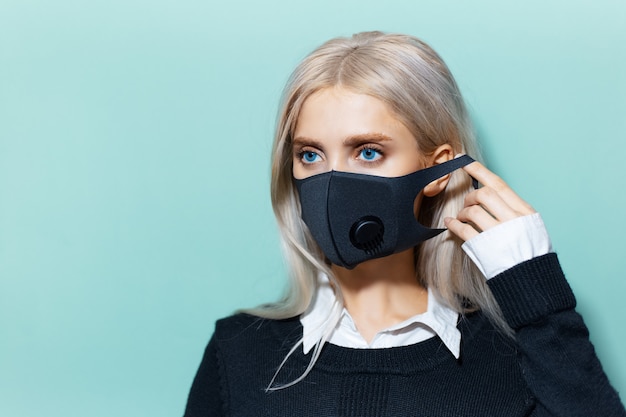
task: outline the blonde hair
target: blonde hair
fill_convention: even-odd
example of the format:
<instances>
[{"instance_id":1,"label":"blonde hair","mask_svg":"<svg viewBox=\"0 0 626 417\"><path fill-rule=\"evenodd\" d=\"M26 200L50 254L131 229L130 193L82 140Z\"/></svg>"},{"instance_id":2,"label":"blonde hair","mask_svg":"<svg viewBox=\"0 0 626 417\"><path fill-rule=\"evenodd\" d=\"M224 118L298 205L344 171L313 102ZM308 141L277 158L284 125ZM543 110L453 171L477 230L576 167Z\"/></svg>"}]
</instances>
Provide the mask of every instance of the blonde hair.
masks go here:
<instances>
[{"instance_id":1,"label":"blonde hair","mask_svg":"<svg viewBox=\"0 0 626 417\"><path fill-rule=\"evenodd\" d=\"M475 158L479 158L471 123L458 87L447 66L434 50L417 38L405 35L376 32L357 33L349 38L335 38L323 44L303 60L292 74L285 88L279 114L273 150L271 192L272 203L281 234L286 261L289 268L290 284L284 298L276 303L259 307L248 312L265 318L282 319L297 316L305 311L314 296L318 274L323 271L333 283L335 279L320 250L300 217L300 206L292 175L292 139L302 105L309 96L322 88L339 87L358 93L370 95L384 102L412 133L417 140L418 148L424 155L429 155L440 145L449 144L455 153L467 153ZM459 239L447 232L420 244L416 251L418 278L423 285L431 289L441 301L461 314L481 309L506 334L509 330L483 277L461 249ZM464 197L471 188L471 178L460 169L453 173L445 191L433 198L424 198L419 213L419 222L430 227L443 227L444 216L455 217L462 207ZM312 360L304 375L286 386L301 380L311 369L324 343L339 319L343 303L340 291L337 291L337 302L329 314L323 338L315 347ZM287 357L296 350L297 344Z\"/></svg>"}]
</instances>

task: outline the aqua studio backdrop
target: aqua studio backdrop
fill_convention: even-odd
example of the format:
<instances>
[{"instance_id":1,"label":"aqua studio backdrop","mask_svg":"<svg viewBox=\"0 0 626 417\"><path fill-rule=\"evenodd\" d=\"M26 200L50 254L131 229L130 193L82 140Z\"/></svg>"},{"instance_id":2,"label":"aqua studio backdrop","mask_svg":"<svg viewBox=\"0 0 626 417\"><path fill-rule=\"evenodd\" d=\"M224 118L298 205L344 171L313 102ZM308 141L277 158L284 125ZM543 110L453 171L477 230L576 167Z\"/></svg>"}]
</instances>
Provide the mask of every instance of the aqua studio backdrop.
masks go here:
<instances>
[{"instance_id":1,"label":"aqua studio backdrop","mask_svg":"<svg viewBox=\"0 0 626 417\"><path fill-rule=\"evenodd\" d=\"M397 1L271 1L258 2L131 0L55 1L0 0L0 415L9 417L52 416L181 416L188 390L216 319L240 308L276 299L284 288L285 272L269 199L269 157L277 103L288 74L302 57L327 38L373 29L414 34L429 42L450 64L472 112L487 164L542 213L610 381L626 397L626 373L624 317L626 288L624 158L626 123L626 3L622 1Z\"/></svg>"}]
</instances>

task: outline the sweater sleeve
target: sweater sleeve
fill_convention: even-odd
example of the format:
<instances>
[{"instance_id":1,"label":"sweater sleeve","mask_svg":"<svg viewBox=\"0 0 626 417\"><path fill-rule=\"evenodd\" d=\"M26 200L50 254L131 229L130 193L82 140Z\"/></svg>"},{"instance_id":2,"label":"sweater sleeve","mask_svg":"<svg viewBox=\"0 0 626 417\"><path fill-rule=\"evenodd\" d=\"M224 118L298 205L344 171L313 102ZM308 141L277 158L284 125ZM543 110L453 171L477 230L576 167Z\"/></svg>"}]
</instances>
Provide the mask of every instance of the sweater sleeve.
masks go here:
<instances>
[{"instance_id":1,"label":"sweater sleeve","mask_svg":"<svg viewBox=\"0 0 626 417\"><path fill-rule=\"evenodd\" d=\"M225 407L223 399L219 371L218 356L218 348L215 334L206 347L204 355L192 385L188 398L184 417L205 417L209 416L214 417L223 416Z\"/></svg>"},{"instance_id":2,"label":"sweater sleeve","mask_svg":"<svg viewBox=\"0 0 626 417\"><path fill-rule=\"evenodd\" d=\"M618 395L609 382L591 344L588 331L581 317L575 310L575 298L564 276L557 258L553 252L527 261L503 272L488 282L508 324L514 329L523 374L537 401L536 416L565 417L587 416L625 417L626 413Z\"/></svg>"}]
</instances>

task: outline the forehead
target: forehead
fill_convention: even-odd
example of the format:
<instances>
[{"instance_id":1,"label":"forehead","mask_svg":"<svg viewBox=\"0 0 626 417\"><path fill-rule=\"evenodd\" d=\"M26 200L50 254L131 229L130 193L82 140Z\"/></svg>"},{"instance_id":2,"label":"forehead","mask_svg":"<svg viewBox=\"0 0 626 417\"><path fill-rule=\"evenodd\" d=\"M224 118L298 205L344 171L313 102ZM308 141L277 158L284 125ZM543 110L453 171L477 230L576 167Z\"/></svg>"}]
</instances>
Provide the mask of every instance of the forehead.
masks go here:
<instances>
[{"instance_id":1,"label":"forehead","mask_svg":"<svg viewBox=\"0 0 626 417\"><path fill-rule=\"evenodd\" d=\"M390 137L412 135L386 103L379 99L369 95L355 92L341 87L332 87L319 90L307 98L304 102L297 120L294 137L305 137L319 139L341 139L351 136L372 133L382 133Z\"/></svg>"}]
</instances>

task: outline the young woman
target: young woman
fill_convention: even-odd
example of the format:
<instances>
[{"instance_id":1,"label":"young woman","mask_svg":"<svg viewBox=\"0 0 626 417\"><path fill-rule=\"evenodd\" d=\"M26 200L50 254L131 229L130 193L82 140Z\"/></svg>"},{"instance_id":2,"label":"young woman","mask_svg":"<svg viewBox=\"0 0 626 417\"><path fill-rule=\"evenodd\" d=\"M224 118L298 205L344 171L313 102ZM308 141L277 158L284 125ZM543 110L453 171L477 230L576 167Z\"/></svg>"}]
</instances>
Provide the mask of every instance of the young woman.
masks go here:
<instances>
[{"instance_id":1,"label":"young woman","mask_svg":"<svg viewBox=\"0 0 626 417\"><path fill-rule=\"evenodd\" d=\"M286 87L274 144L271 196L290 268L291 286L283 300L218 321L193 384L185 416L569 416L626 416L618 395L610 385L595 354L582 319L574 310L575 299L562 273L539 215L499 178L467 155L478 157L470 122L458 89L445 64L431 48L414 37L373 32L331 40L314 51L296 69Z\"/></svg>"}]
</instances>

